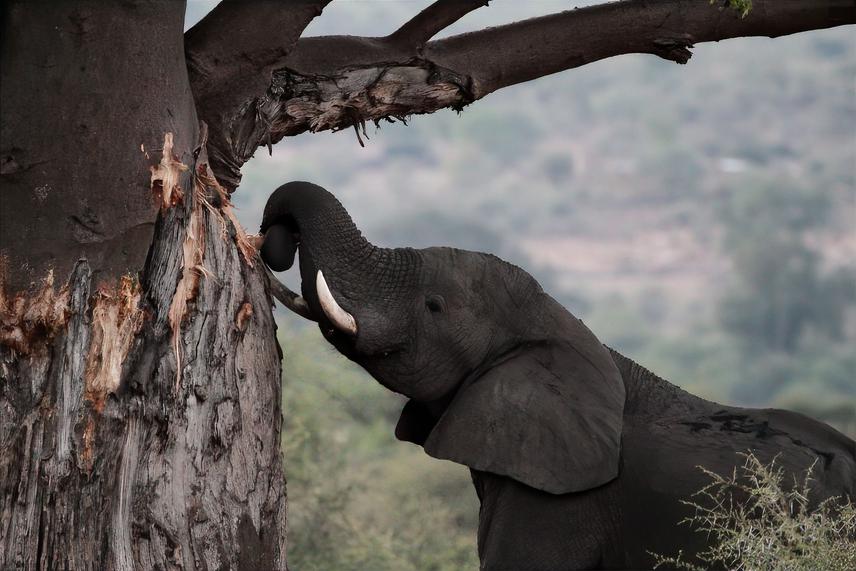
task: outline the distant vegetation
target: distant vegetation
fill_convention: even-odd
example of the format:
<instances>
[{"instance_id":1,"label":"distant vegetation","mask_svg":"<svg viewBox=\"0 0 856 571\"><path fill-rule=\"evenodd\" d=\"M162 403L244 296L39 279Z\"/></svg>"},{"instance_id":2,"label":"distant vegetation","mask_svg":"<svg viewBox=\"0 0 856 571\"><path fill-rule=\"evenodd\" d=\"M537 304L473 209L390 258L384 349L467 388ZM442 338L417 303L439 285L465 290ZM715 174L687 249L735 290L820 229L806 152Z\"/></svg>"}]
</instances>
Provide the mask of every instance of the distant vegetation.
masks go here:
<instances>
[{"instance_id":1,"label":"distant vegetation","mask_svg":"<svg viewBox=\"0 0 856 571\"><path fill-rule=\"evenodd\" d=\"M283 436L287 475L289 531L288 554L290 566L301 571L455 571L478 568L475 538L479 509L466 467L429 458L418 446L396 442L392 431L404 400L383 388L356 366L335 355L316 330L301 327L302 331L285 330L281 341L286 349L283 400L285 422Z\"/></svg>"},{"instance_id":2,"label":"distant vegetation","mask_svg":"<svg viewBox=\"0 0 856 571\"><path fill-rule=\"evenodd\" d=\"M464 110L411 118L410 126L384 124L361 149L351 133L307 135L283 141L269 158L264 151L246 167L244 182L235 196L245 226L256 229L267 194L286 180L307 179L329 188L340 198L369 238L384 245L446 245L493 252L527 269L605 342L690 392L731 404L783 407L802 411L856 434L856 185L854 181L856 106L851 79L856 75L856 37L850 29L834 29L772 40L746 39L699 46L686 67L643 55L616 58L498 92ZM299 318L281 315L285 356L284 431L289 485L289 560L296 570L396 569L443 570L477 568L474 540L478 505L465 468L427 458L416 446L396 442L391 435L401 402L328 348L319 335L296 324ZM414 10L409 3L333 3L312 33L385 34ZM465 18L452 32L522 17L527 9L555 10L553 3L496 3Z\"/></svg>"}]
</instances>

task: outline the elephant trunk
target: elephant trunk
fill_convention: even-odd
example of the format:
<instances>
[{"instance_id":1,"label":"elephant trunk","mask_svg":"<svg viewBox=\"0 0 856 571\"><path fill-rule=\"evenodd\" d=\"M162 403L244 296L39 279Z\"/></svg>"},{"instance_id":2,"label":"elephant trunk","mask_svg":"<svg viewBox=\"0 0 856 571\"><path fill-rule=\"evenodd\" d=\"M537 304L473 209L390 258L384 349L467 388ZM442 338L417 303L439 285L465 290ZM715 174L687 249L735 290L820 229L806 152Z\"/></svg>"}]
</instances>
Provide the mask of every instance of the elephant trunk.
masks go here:
<instances>
[{"instance_id":1,"label":"elephant trunk","mask_svg":"<svg viewBox=\"0 0 856 571\"><path fill-rule=\"evenodd\" d=\"M271 261L289 267L293 262L294 249L299 248L302 294L312 312L322 324L353 335L365 325L375 329L380 328L396 305L396 296L401 294L404 283L415 279L419 256L413 250L380 248L372 244L364 237L340 202L322 187L306 182L291 182L282 186L271 195L265 208L261 229L266 237L261 257L274 269L287 269L273 265ZM356 324L349 328L349 316Z\"/></svg>"}]
</instances>

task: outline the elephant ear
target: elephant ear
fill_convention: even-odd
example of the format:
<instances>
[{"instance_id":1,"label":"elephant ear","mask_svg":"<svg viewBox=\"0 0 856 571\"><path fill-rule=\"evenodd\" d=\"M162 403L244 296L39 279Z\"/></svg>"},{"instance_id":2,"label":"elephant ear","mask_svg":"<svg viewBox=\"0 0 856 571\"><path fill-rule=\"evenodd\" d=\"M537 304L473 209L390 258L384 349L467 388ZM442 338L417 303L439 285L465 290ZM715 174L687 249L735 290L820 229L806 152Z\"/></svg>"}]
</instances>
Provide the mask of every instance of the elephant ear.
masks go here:
<instances>
[{"instance_id":1,"label":"elephant ear","mask_svg":"<svg viewBox=\"0 0 856 571\"><path fill-rule=\"evenodd\" d=\"M424 437L423 447L430 456L464 464L473 469L507 476L537 489L556 494L582 491L601 485L615 478L618 472L623 410L625 394L619 371L601 344L584 352L564 343L551 343L521 348L462 388L433 427L419 421L424 412L416 403L404 410L398 426L408 428L403 435ZM431 432L424 438L425 428Z\"/></svg>"}]
</instances>

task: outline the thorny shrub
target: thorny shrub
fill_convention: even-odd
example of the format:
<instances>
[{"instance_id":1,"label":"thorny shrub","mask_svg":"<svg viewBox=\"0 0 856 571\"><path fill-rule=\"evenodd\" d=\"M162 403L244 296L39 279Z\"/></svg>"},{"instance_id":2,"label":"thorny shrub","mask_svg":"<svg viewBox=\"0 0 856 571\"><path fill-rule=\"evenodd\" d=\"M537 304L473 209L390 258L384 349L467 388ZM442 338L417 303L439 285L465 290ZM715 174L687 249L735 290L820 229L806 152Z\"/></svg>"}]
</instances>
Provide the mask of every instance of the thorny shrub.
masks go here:
<instances>
[{"instance_id":1,"label":"thorny shrub","mask_svg":"<svg viewBox=\"0 0 856 571\"><path fill-rule=\"evenodd\" d=\"M801 484L795 477L793 487L783 487L784 476L783 469L775 466L776 458L767 466L752 454L742 454L746 460L740 469L735 468L728 478L699 467L713 480L693 496L699 500L682 502L695 508L695 514L682 522L695 526L697 531L710 534L714 539L712 545L697 556L707 566L701 567L683 560L681 552L674 558L651 553L657 561L656 568L663 566L699 571L712 566L741 571L851 571L856 569L856 505L851 501L837 497L827 498L811 510L809 499L810 486L814 463L807 471Z\"/></svg>"}]
</instances>

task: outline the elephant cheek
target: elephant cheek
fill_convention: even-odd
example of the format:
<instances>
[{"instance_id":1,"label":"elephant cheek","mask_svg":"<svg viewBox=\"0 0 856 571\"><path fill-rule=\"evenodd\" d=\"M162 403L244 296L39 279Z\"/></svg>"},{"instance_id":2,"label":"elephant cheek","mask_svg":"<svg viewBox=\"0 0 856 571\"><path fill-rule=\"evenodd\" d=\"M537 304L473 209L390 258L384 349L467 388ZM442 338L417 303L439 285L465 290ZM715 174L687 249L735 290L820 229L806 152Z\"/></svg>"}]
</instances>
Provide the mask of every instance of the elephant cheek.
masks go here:
<instances>
[{"instance_id":1,"label":"elephant cheek","mask_svg":"<svg viewBox=\"0 0 856 571\"><path fill-rule=\"evenodd\" d=\"M417 379L407 385L401 392L407 396L419 402L432 402L443 398L453 392L460 385L461 380L457 378L451 378L443 374L439 370L423 378Z\"/></svg>"}]
</instances>

